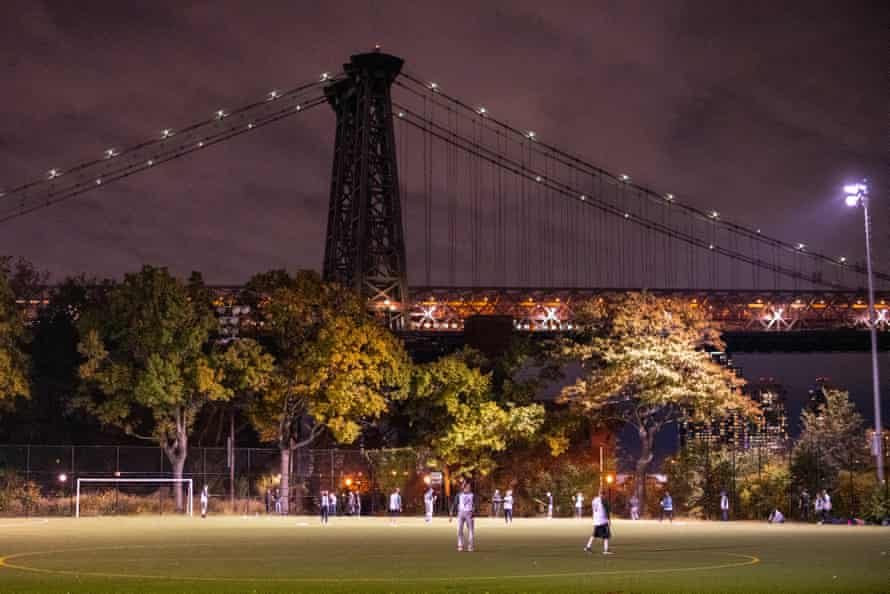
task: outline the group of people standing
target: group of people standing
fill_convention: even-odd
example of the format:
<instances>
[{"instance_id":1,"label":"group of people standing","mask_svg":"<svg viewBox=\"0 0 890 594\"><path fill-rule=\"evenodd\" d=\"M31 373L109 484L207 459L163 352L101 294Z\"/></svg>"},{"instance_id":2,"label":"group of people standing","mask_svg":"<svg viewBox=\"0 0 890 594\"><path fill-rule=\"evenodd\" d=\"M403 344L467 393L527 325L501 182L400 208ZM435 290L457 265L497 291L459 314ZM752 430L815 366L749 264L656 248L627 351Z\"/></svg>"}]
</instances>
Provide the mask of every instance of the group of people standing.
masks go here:
<instances>
[{"instance_id":1,"label":"group of people standing","mask_svg":"<svg viewBox=\"0 0 890 594\"><path fill-rule=\"evenodd\" d=\"M513 491L509 488L503 496L499 489L495 489L492 499L492 513L493 517L499 517L502 513L506 525L511 525L513 520L514 500Z\"/></svg>"},{"instance_id":2,"label":"group of people standing","mask_svg":"<svg viewBox=\"0 0 890 594\"><path fill-rule=\"evenodd\" d=\"M330 516L338 516L338 497L335 491L324 490L320 491L319 504L320 517L322 525L328 524ZM355 491L348 491L346 495L346 511L349 515L357 517L361 516L361 498Z\"/></svg>"}]
</instances>

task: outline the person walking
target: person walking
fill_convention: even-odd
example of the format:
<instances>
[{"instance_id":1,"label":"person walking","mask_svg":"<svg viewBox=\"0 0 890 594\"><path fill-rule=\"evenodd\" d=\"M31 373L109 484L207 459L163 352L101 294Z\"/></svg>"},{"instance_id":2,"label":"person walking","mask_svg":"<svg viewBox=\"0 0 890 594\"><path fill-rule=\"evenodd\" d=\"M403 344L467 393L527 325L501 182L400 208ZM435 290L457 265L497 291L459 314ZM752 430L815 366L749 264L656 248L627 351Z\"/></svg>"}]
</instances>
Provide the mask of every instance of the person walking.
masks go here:
<instances>
[{"instance_id":1,"label":"person walking","mask_svg":"<svg viewBox=\"0 0 890 594\"><path fill-rule=\"evenodd\" d=\"M631 497L629 502L630 506L630 515L632 520L639 520L640 514L640 501L636 494L633 494Z\"/></svg>"},{"instance_id":2,"label":"person walking","mask_svg":"<svg viewBox=\"0 0 890 594\"><path fill-rule=\"evenodd\" d=\"M499 490L500 489L495 489L492 499L492 513L495 518L499 517L503 503L503 498Z\"/></svg>"},{"instance_id":3,"label":"person walking","mask_svg":"<svg viewBox=\"0 0 890 594\"><path fill-rule=\"evenodd\" d=\"M588 553L592 553L592 546L594 539L599 538L603 540L603 555L613 554L609 550L610 528L610 513L607 505L602 499L604 493L600 490L596 498L595 497L592 504L593 518L593 532L589 538L583 550Z\"/></svg>"},{"instance_id":4,"label":"person walking","mask_svg":"<svg viewBox=\"0 0 890 594\"><path fill-rule=\"evenodd\" d=\"M397 526L397 517L402 511L402 500L399 488L395 488L389 498L389 504L390 526Z\"/></svg>"},{"instance_id":5,"label":"person walking","mask_svg":"<svg viewBox=\"0 0 890 594\"><path fill-rule=\"evenodd\" d=\"M672 498L669 492L665 490L665 494L660 502L661 506L661 514L660 521L661 523L666 516L669 520L672 525L673 513L673 507Z\"/></svg>"},{"instance_id":6,"label":"person walking","mask_svg":"<svg viewBox=\"0 0 890 594\"><path fill-rule=\"evenodd\" d=\"M722 518L722 521L726 522L729 518L729 507L730 505L729 498L725 491L721 491L720 506Z\"/></svg>"},{"instance_id":7,"label":"person walking","mask_svg":"<svg viewBox=\"0 0 890 594\"><path fill-rule=\"evenodd\" d=\"M574 499L575 515L576 519L582 519L583 515L583 500L584 498L582 493L578 492Z\"/></svg>"},{"instance_id":8,"label":"person walking","mask_svg":"<svg viewBox=\"0 0 890 594\"><path fill-rule=\"evenodd\" d=\"M456 513L458 517L457 536L457 551L460 552L464 550L464 530L466 527L467 533L467 552L474 552L474 515L475 503L470 482L466 481L462 486L461 491L455 500L452 510L452 514Z\"/></svg>"},{"instance_id":9,"label":"person walking","mask_svg":"<svg viewBox=\"0 0 890 594\"><path fill-rule=\"evenodd\" d=\"M504 517L506 526L512 525L513 516L514 500L513 494L512 490L508 489L505 494L503 503L504 507Z\"/></svg>"}]
</instances>

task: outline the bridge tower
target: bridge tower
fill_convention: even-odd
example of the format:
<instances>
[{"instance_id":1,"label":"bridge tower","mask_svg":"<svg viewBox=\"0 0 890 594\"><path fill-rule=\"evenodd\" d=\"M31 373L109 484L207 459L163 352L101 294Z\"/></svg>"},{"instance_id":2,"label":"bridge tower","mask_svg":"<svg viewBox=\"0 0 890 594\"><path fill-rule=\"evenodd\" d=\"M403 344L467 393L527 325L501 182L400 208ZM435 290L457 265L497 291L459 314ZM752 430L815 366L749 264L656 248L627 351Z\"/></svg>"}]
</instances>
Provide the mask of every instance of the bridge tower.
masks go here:
<instances>
[{"instance_id":1,"label":"bridge tower","mask_svg":"<svg viewBox=\"0 0 890 594\"><path fill-rule=\"evenodd\" d=\"M403 59L377 51L353 56L344 67L345 77L327 86L324 93L337 118L331 189L323 271L324 278L353 288L368 299L371 308L387 319L393 328L403 327L403 312L407 306L407 271L391 99L391 85L401 71Z\"/></svg>"}]
</instances>

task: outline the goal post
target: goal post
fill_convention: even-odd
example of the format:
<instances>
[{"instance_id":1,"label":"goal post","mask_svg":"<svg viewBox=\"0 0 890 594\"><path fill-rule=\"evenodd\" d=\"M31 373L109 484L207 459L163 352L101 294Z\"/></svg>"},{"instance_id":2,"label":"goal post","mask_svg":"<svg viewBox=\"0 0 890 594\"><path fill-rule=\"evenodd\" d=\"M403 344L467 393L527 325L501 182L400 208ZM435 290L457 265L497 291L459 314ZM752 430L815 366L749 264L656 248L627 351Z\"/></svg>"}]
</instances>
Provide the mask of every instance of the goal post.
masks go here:
<instances>
[{"instance_id":1,"label":"goal post","mask_svg":"<svg viewBox=\"0 0 890 594\"><path fill-rule=\"evenodd\" d=\"M119 484L145 483L156 484L183 484L187 486L187 499L186 503L188 516L193 516L193 505L194 501L193 492L193 479L189 478L148 478L92 477L90 478L77 478L76 483L75 506L75 517L80 518L81 487L82 483Z\"/></svg>"}]
</instances>

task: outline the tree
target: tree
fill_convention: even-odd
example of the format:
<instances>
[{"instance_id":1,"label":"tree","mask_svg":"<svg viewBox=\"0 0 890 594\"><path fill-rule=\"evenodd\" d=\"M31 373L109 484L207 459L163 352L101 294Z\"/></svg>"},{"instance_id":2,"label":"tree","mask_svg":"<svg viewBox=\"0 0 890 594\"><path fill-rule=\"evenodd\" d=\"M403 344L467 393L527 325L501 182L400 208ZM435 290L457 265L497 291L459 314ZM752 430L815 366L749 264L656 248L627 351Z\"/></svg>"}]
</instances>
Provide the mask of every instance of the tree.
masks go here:
<instances>
[{"instance_id":1,"label":"tree","mask_svg":"<svg viewBox=\"0 0 890 594\"><path fill-rule=\"evenodd\" d=\"M823 392L824 400L814 408L805 408L800 415L801 433L794 451L792 467L796 482L813 490L833 487L840 469L852 470L862 464L868 457L863 419L849 399L848 391L825 388Z\"/></svg>"},{"instance_id":2,"label":"tree","mask_svg":"<svg viewBox=\"0 0 890 594\"><path fill-rule=\"evenodd\" d=\"M228 412L230 431L231 447L234 448L235 428L235 416L237 412L247 410L254 399L259 398L269 387L274 369L274 358L266 352L260 344L254 340L245 338L232 341L226 345L217 346L212 355L212 366L219 372L219 381L225 395L221 402L228 410L222 409L222 413ZM230 501L234 504L235 489L234 478L234 461L229 465L230 475Z\"/></svg>"},{"instance_id":3,"label":"tree","mask_svg":"<svg viewBox=\"0 0 890 594\"><path fill-rule=\"evenodd\" d=\"M576 412L600 423L614 421L635 428L640 442L640 453L635 465L635 490L645 509L645 480L648 467L652 460L655 437L663 428L686 416L699 420L736 411L748 415L757 415L755 406L739 389L742 382L729 368L714 361L705 349L722 350L724 346L717 330L707 319L701 309L682 302L641 293L627 295L614 301L600 300L581 309L579 318L584 329L573 336L557 342L554 355L564 361L580 361L583 370L576 382L562 390L560 401L569 403Z\"/></svg>"},{"instance_id":4,"label":"tree","mask_svg":"<svg viewBox=\"0 0 890 594\"><path fill-rule=\"evenodd\" d=\"M15 399L19 397L26 398L30 396L29 376L28 371L29 359L26 353L26 336L23 313L16 303L16 293L14 289L18 276L17 271L23 267L21 260L16 266L7 258L0 258L0 408L11 409Z\"/></svg>"},{"instance_id":5,"label":"tree","mask_svg":"<svg viewBox=\"0 0 890 594\"><path fill-rule=\"evenodd\" d=\"M174 478L182 478L188 451L189 435L196 417L207 400L227 398L228 394L219 383L220 373L212 367L205 350L210 332L216 322L208 303L195 299L189 287L170 275L166 269L146 266L139 273L127 274L122 282L111 289L105 307L89 309L80 319L78 351L84 359L78 370L82 383L77 403L98 418L103 424L117 426L130 435L158 443L171 463ZM178 485L175 489L177 509L182 509L182 493Z\"/></svg>"},{"instance_id":6,"label":"tree","mask_svg":"<svg viewBox=\"0 0 890 594\"><path fill-rule=\"evenodd\" d=\"M288 281L279 274L260 275L264 279L276 277L270 294L255 301L260 311L263 331L261 337L277 361L267 390L249 404L248 413L261 438L278 446L281 458L281 495L283 504L288 510L290 461L293 450L309 445L326 431L340 443L352 443L357 439L365 422L378 418L388 410L391 402L406 397L410 365L400 341L367 314L362 301L357 295L337 285L323 282L315 272L303 271ZM270 287L270 283L257 282L250 285Z\"/></svg>"},{"instance_id":7,"label":"tree","mask_svg":"<svg viewBox=\"0 0 890 594\"><path fill-rule=\"evenodd\" d=\"M475 473L488 474L494 466L494 454L505 450L510 444L533 436L544 422L544 408L538 404L519 406L512 402L497 402L491 388L492 375L466 363L476 357L473 351L463 351L416 368L412 388L412 397L406 404L405 414L421 444L428 447L449 473L467 475Z\"/></svg>"}]
</instances>

